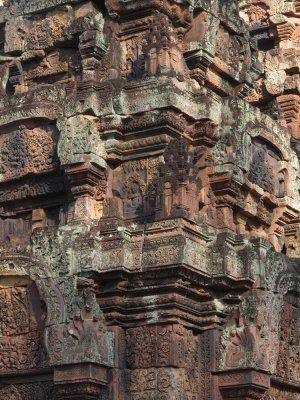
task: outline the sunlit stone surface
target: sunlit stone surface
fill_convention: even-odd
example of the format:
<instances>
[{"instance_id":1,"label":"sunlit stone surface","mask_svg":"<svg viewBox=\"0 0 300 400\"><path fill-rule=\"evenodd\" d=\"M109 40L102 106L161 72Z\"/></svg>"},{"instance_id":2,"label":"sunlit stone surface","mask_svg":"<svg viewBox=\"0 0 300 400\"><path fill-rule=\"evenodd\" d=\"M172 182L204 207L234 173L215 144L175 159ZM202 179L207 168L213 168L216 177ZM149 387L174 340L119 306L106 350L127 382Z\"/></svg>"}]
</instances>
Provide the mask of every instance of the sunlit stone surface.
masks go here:
<instances>
[{"instance_id":1,"label":"sunlit stone surface","mask_svg":"<svg viewBox=\"0 0 300 400\"><path fill-rule=\"evenodd\" d=\"M0 0L0 400L259 400L300 400L300 384L299 173L300 135L299 26L300 2L279 0L102 0Z\"/></svg>"}]
</instances>

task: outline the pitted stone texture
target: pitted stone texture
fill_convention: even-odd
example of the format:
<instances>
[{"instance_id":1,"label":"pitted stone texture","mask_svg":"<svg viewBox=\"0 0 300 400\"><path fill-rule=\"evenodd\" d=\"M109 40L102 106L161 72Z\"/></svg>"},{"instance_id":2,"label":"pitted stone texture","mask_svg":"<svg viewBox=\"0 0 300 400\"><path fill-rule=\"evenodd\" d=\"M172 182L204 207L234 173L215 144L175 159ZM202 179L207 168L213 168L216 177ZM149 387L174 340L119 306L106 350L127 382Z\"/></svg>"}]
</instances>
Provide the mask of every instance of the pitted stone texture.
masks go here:
<instances>
[{"instance_id":1,"label":"pitted stone texture","mask_svg":"<svg viewBox=\"0 0 300 400\"><path fill-rule=\"evenodd\" d=\"M296 399L300 383L299 314L300 303L299 252L300 173L299 168L299 30L300 2L279 0L108 0L104 1L62 0L4 0L0 5L0 398L31 400L146 400Z\"/></svg>"}]
</instances>

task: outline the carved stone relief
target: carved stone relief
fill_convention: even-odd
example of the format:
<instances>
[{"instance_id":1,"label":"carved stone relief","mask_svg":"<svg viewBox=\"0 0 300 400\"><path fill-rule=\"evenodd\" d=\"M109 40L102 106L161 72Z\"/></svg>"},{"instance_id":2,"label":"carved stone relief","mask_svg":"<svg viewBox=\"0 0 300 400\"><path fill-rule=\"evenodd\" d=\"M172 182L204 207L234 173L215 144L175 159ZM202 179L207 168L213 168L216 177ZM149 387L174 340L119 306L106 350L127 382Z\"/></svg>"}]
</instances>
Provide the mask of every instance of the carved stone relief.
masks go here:
<instances>
[{"instance_id":1,"label":"carved stone relief","mask_svg":"<svg viewBox=\"0 0 300 400\"><path fill-rule=\"evenodd\" d=\"M19 178L22 176L34 173L46 172L54 168L56 163L58 162L56 152L57 131L52 127L47 128L37 128L29 129L25 126L21 125L18 130L5 134L5 133L1 135L1 147L2 149L0 154L1 170L1 182L3 182Z\"/></svg>"},{"instance_id":2,"label":"carved stone relief","mask_svg":"<svg viewBox=\"0 0 300 400\"><path fill-rule=\"evenodd\" d=\"M0 289L0 312L1 316L0 333L0 367L1 371L25 370L34 368L41 367L44 361L42 338L43 333L42 318L46 317L39 312L39 315L35 315L34 304L39 298L36 289L33 285L22 287L9 287Z\"/></svg>"},{"instance_id":3,"label":"carved stone relief","mask_svg":"<svg viewBox=\"0 0 300 400\"><path fill-rule=\"evenodd\" d=\"M300 200L299 137L300 106L299 53L300 1L268 0L215 1L197 0L40 0L0 0L0 398L31 400L158 400L297 399L300 382L299 307L300 286L298 257Z\"/></svg>"}]
</instances>

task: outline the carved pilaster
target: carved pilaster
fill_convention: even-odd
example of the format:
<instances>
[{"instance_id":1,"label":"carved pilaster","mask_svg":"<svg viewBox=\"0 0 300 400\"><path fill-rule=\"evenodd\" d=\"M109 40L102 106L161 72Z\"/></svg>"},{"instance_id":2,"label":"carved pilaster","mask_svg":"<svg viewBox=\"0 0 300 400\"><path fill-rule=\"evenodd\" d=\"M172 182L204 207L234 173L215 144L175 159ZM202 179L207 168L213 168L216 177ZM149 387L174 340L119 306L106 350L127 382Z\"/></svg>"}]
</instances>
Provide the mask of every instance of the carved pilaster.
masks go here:
<instances>
[{"instance_id":1,"label":"carved pilaster","mask_svg":"<svg viewBox=\"0 0 300 400\"><path fill-rule=\"evenodd\" d=\"M300 96L298 95L287 94L277 97L277 101L279 108L279 112L286 122L291 131L292 137L296 139L300 139L299 123L300 121Z\"/></svg>"},{"instance_id":2,"label":"carved pilaster","mask_svg":"<svg viewBox=\"0 0 300 400\"><path fill-rule=\"evenodd\" d=\"M69 325L63 324L50 327L47 332L47 341L50 361L54 368L54 381L57 400L74 399L79 400L94 399L98 399L101 393L107 385L107 377L108 369L114 365L114 345L112 332L107 332L103 322L103 315L96 301L92 281L84 279L79 279L77 287L77 294L74 300L73 308L74 313Z\"/></svg>"}]
</instances>

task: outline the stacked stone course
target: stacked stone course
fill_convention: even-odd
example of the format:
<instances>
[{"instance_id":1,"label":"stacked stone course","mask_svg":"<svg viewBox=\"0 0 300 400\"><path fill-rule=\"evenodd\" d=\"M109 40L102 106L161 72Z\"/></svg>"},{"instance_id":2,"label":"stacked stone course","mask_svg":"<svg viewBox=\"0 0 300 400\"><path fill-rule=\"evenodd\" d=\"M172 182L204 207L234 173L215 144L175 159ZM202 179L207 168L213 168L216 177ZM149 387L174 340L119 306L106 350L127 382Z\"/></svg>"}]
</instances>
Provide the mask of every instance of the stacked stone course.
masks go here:
<instances>
[{"instance_id":1,"label":"stacked stone course","mask_svg":"<svg viewBox=\"0 0 300 400\"><path fill-rule=\"evenodd\" d=\"M300 400L300 168L300 1L272 0L0 0L0 400Z\"/></svg>"}]
</instances>

